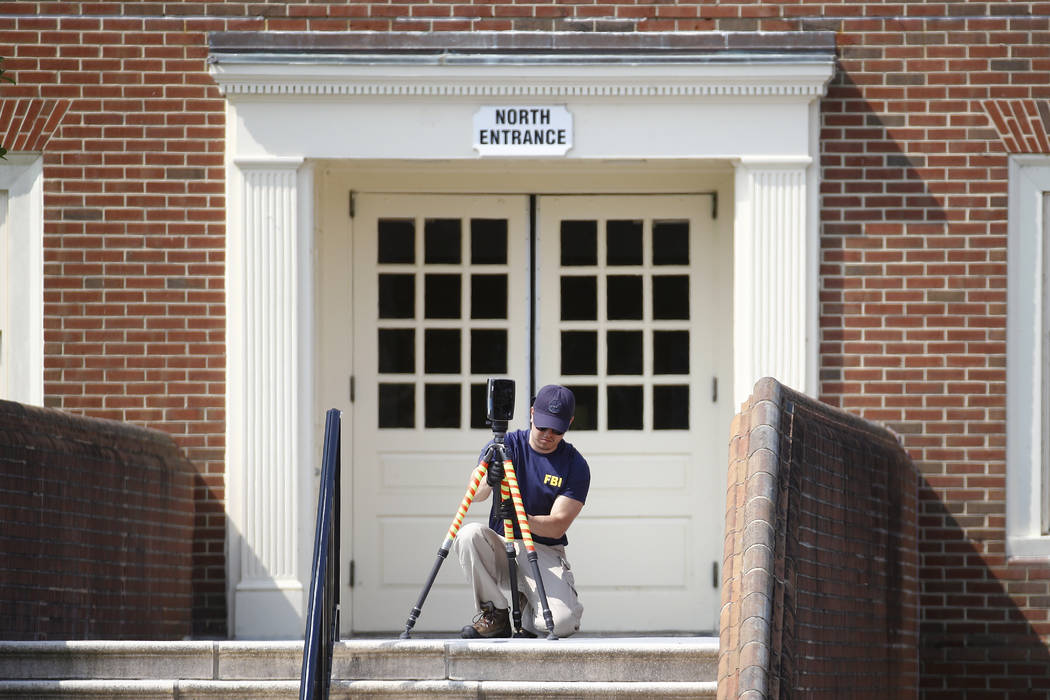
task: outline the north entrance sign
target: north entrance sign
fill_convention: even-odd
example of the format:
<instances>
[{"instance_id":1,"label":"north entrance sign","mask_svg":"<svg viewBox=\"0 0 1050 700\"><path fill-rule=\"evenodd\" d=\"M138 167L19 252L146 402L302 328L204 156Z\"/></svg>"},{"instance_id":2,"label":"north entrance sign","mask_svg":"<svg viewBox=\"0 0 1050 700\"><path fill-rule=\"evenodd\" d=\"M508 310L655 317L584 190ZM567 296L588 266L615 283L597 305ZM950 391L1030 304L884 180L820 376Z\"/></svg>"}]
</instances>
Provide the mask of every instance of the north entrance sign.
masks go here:
<instances>
[{"instance_id":1,"label":"north entrance sign","mask_svg":"<svg viewBox=\"0 0 1050 700\"><path fill-rule=\"evenodd\" d=\"M481 156L563 156L573 145L573 116L564 106L510 105L504 106L482 106L473 116L473 146Z\"/></svg>"}]
</instances>

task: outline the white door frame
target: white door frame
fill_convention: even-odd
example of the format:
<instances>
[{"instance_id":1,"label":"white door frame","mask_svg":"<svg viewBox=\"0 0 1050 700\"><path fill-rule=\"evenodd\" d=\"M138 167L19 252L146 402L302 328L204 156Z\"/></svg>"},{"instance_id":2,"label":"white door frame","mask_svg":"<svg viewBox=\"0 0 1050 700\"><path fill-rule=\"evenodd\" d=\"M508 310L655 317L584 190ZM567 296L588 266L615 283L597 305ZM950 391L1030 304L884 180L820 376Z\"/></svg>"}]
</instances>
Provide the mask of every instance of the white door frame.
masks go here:
<instances>
[{"instance_id":1,"label":"white door frame","mask_svg":"<svg viewBox=\"0 0 1050 700\"><path fill-rule=\"evenodd\" d=\"M732 278L730 245L733 232L734 168L728 163L685 161L638 162L598 163L558 160L520 162L509 172L506 161L408 162L345 160L320 163L315 173L318 206L316 246L318 295L317 352L317 401L313 413L335 406L344 412L344 464L350 465L349 443L358 444L357 434L350 434L351 417L365 429L375 421L374 414L355 415L370 404L361 389L369 381L358 373L356 401L348 402L346 377L374 365L374 359L365 360L351 355L345 323L331 321L348 313L351 258L348 239L365 220L365 202L378 195L406 195L458 199L474 193L521 199L524 207L527 194L536 194L538 213L543 211L551 193L557 198L590 199L597 193L616 201L625 196L667 197L669 192L697 197L703 211L713 217L714 235L720 244L717 285L724 290L723 304L729 299ZM385 580L401 590L393 591L406 606L414 599L437 546L463 492L462 469L478 456L468 449L451 468L438 475L432 471L445 453L437 436L422 447L411 441L406 449L427 451L427 495L439 509L438 519L428 525L427 534L396 550L402 557L393 576L384 559ZM368 553L357 552L350 545L360 533L348 531L351 503L361 503L362 494L351 492L349 477L343 477L343 543L341 572L347 572L351 556L357 561L354 590L349 591L343 575L341 624L345 633L358 629L367 632L375 627L361 626L352 618L350 597L373 585L378 570ZM469 596L452 590L463 582L458 564L444 565L417 629L449 630L448 615L461 624L471 611L458 609L457 603L469 605ZM696 445L712 445L714 451L723 453L713 464L726 464L724 430L733 415L727 390L719 391L718 404L722 419L705 427L697 424L689 432ZM604 476L598 489L613 489L641 476L626 466L633 460L617 459L614 465L605 457L599 460ZM584 550L595 548L572 546L578 584L589 586L597 573L616 562L602 562L602 567L589 564ZM663 462L662 487L680 491L674 484L696 478L684 462L671 457ZM582 519L598 518L607 523L618 512L602 497L589 504ZM593 630L603 604L590 591L582 592L588 612L587 628ZM704 506L710 513L721 513L716 494L725 492L725 473L706 484L716 504ZM578 543L594 540L593 522L584 529L582 520L571 539ZM732 375L729 362L717 368L720 388L729 386ZM708 582L711 559L704 558L700 580ZM527 383L518 382L519 403L528 400ZM712 389L707 377L696 393L709 397ZM479 447L488 433L486 429L467 441ZM349 220L347 204L349 192L353 192L355 216ZM723 329L713 341L725 346L731 334ZM591 433L578 433L573 444L594 441ZM546 383L558 369L546 368L539 372ZM413 494L402 494L401 506L409 507ZM527 404L517 406L515 417L527 415ZM487 511L479 505L470 511L472 519ZM528 374L518 370L508 375L524 381ZM588 446L585 450L594 467L595 449ZM456 595L443 603L438 593ZM692 626L688 629L716 629L710 621L707 627ZM544 232L536 231L541 251ZM670 514L671 507L661 509L661 518ZM681 616L674 619L685 626L687 620ZM366 311L375 303L371 300L363 305ZM720 526L713 535L721 542ZM636 538L644 534L639 530L633 533ZM675 627L665 622L664 630ZM395 614L406 615L407 608ZM718 609L708 606L713 615ZM403 588L409 582L409 593Z\"/></svg>"},{"instance_id":2,"label":"white door frame","mask_svg":"<svg viewBox=\"0 0 1050 700\"><path fill-rule=\"evenodd\" d=\"M734 197L734 403L744 401L757 379L768 374L812 395L817 388L818 104L834 71L833 54L718 54L701 56L649 55L588 56L575 53L487 54L450 60L444 54L309 54L277 56L229 52L214 56L210 71L227 98L228 332L227 508L229 519L228 598L231 634L240 638L284 638L301 636L307 588L319 416L313 416L314 301L314 166L319 160L346 159L476 161L470 129L477 108L493 104L558 104L573 113L575 138L565 161L658 160L731 162L737 170ZM251 293L261 283L281 304L263 304ZM265 257L251 255L265 245Z\"/></svg>"}]
</instances>

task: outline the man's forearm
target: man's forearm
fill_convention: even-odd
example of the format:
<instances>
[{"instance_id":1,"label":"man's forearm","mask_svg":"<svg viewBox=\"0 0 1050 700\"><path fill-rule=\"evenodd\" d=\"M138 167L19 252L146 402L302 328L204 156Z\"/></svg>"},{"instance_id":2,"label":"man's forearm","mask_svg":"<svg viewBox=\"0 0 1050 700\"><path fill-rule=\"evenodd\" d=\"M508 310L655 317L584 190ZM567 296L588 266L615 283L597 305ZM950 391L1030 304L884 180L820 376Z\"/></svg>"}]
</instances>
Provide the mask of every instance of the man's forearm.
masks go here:
<instances>
[{"instance_id":1,"label":"man's forearm","mask_svg":"<svg viewBox=\"0 0 1050 700\"><path fill-rule=\"evenodd\" d=\"M564 518L559 518L552 515L528 515L529 528L532 534L553 539L558 539L564 535L572 521L570 519L566 522Z\"/></svg>"}]
</instances>

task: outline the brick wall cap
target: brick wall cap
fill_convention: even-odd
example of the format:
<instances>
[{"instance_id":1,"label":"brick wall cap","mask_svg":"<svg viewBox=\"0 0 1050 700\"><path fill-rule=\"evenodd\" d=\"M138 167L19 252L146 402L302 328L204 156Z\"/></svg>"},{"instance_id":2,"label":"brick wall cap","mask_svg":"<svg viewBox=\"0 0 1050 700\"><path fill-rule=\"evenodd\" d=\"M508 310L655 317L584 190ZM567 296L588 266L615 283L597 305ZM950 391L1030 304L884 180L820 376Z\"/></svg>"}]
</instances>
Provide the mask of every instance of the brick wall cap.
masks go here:
<instances>
[{"instance_id":1,"label":"brick wall cap","mask_svg":"<svg viewBox=\"0 0 1050 700\"><path fill-rule=\"evenodd\" d=\"M225 54L272 54L399 55L437 56L510 54L522 58L530 56L555 54L578 60L585 55L598 62L628 55L635 59L647 57L651 60L673 57L714 57L729 61L753 60L758 53L767 61L771 55L782 55L789 60L831 60L835 54L835 33L826 31L777 32L515 32L282 32L231 31L208 33L208 43L213 61Z\"/></svg>"},{"instance_id":2,"label":"brick wall cap","mask_svg":"<svg viewBox=\"0 0 1050 700\"><path fill-rule=\"evenodd\" d=\"M883 424L865 419L836 407L826 404L782 384L772 377L763 377L756 382L750 401L750 406L756 406L763 402L769 402L782 411L785 405L797 402L805 403L812 412L822 415L828 421L842 425L865 436L865 438L885 445L888 449L904 451L898 435Z\"/></svg>"},{"instance_id":3,"label":"brick wall cap","mask_svg":"<svg viewBox=\"0 0 1050 700\"><path fill-rule=\"evenodd\" d=\"M70 413L62 410L19 403L0 399L0 426L25 426L32 423L39 430L49 430L52 435L74 440L87 436L95 443L109 443L113 441L125 441L155 446L159 451L171 453L170 466L188 471L193 471L191 463L181 455L177 444L170 434L155 429L118 421Z\"/></svg>"}]
</instances>

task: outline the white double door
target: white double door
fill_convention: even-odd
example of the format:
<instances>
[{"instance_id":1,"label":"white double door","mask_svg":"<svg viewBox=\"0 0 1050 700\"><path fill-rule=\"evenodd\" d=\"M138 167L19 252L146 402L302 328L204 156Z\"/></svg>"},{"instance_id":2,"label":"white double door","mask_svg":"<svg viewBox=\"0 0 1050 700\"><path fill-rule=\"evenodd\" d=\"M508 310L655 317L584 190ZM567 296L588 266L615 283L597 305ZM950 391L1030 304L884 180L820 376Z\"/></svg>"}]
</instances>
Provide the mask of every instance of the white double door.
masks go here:
<instances>
[{"instance_id":1,"label":"white double door","mask_svg":"<svg viewBox=\"0 0 1050 700\"><path fill-rule=\"evenodd\" d=\"M568 553L585 610L583 628L588 631L717 631L725 503L726 446L732 409L716 387L729 387L730 294L718 267L730 264L729 243L716 234L709 195L579 196L357 194L351 225L353 282L344 319L351 319L354 398L350 430L344 430L344 572L353 561L353 581L343 581L344 633L401 630L431 568L491 430L485 423L485 387L488 377L511 377L517 384L513 429L528 426L530 392L549 382L573 388L577 399L576 422L567 437L590 462L592 481L586 507L569 532ZM456 631L473 617L472 598L458 563L451 556L443 565L415 629L422 631ZM472 506L468 520L486 520L488 502Z\"/></svg>"}]
</instances>

